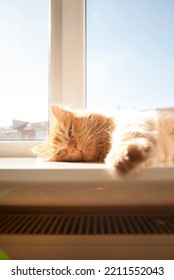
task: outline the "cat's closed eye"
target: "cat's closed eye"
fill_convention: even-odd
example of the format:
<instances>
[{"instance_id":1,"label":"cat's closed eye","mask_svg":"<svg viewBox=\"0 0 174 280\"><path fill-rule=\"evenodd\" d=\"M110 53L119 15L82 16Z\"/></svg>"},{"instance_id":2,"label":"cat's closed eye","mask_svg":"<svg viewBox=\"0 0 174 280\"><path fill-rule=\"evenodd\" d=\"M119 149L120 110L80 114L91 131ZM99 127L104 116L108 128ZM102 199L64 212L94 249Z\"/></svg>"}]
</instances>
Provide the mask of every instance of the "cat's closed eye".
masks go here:
<instances>
[{"instance_id":1,"label":"cat's closed eye","mask_svg":"<svg viewBox=\"0 0 174 280\"><path fill-rule=\"evenodd\" d=\"M64 149L60 150L57 154L59 156L61 156L65 154L65 150Z\"/></svg>"}]
</instances>

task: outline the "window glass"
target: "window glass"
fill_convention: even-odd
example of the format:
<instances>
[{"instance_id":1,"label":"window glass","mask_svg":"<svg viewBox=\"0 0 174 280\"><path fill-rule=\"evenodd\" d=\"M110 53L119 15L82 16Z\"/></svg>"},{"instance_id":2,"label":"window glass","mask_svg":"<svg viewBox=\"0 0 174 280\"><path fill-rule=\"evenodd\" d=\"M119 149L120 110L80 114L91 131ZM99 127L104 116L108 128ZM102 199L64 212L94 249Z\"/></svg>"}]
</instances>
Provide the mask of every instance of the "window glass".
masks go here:
<instances>
[{"instance_id":1,"label":"window glass","mask_svg":"<svg viewBox=\"0 0 174 280\"><path fill-rule=\"evenodd\" d=\"M48 0L0 0L0 36L1 40L0 47L0 140L42 139L46 136L48 128Z\"/></svg>"},{"instance_id":2,"label":"window glass","mask_svg":"<svg viewBox=\"0 0 174 280\"><path fill-rule=\"evenodd\" d=\"M144 109L163 108L168 107L172 109L174 106L174 59L174 0L87 0L87 92L86 99L88 108L106 108L110 109L121 108Z\"/></svg>"}]
</instances>

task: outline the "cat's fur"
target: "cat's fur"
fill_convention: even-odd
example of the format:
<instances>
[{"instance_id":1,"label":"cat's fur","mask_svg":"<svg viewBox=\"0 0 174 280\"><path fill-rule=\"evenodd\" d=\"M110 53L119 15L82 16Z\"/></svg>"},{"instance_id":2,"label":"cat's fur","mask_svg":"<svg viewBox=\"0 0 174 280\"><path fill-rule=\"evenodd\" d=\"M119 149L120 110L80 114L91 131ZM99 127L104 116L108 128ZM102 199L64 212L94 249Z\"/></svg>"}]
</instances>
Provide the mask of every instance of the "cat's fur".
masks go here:
<instances>
[{"instance_id":1,"label":"cat's fur","mask_svg":"<svg viewBox=\"0 0 174 280\"><path fill-rule=\"evenodd\" d=\"M42 145L34 147L33 151L37 156L45 158L50 161L68 161L101 162L105 161L108 165L119 172L124 174L143 166L151 166L160 163L167 163L173 164L174 158L174 114L166 112L156 111L128 111L116 110L112 116L108 116L103 114L94 113L90 114L86 112L75 112L67 110L56 105L52 105L52 111L56 119L55 125L52 130L47 140Z\"/></svg>"}]
</instances>

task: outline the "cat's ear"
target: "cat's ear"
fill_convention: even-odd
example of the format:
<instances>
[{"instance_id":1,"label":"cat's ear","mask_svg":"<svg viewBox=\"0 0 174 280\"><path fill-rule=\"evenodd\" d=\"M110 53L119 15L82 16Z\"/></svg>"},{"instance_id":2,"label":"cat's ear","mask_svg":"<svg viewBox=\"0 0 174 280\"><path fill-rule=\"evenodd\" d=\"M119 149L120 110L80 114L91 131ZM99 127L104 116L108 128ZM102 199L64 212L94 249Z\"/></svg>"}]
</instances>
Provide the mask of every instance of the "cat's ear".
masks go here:
<instances>
[{"instance_id":1,"label":"cat's ear","mask_svg":"<svg viewBox=\"0 0 174 280\"><path fill-rule=\"evenodd\" d=\"M67 115L68 114L68 110L67 112L66 110L62 108L57 106L58 105L52 104L51 106L51 110L56 119L59 119Z\"/></svg>"}]
</instances>

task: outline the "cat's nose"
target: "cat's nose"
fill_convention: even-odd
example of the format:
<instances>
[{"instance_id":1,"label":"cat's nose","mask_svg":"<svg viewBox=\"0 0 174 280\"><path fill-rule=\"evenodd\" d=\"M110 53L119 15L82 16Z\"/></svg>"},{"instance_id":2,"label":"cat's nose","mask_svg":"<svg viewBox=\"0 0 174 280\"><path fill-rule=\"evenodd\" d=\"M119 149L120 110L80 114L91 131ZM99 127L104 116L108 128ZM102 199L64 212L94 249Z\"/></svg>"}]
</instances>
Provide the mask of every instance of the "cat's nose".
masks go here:
<instances>
[{"instance_id":1,"label":"cat's nose","mask_svg":"<svg viewBox=\"0 0 174 280\"><path fill-rule=\"evenodd\" d=\"M70 151L74 151L79 150L76 142L69 144L69 147Z\"/></svg>"}]
</instances>

